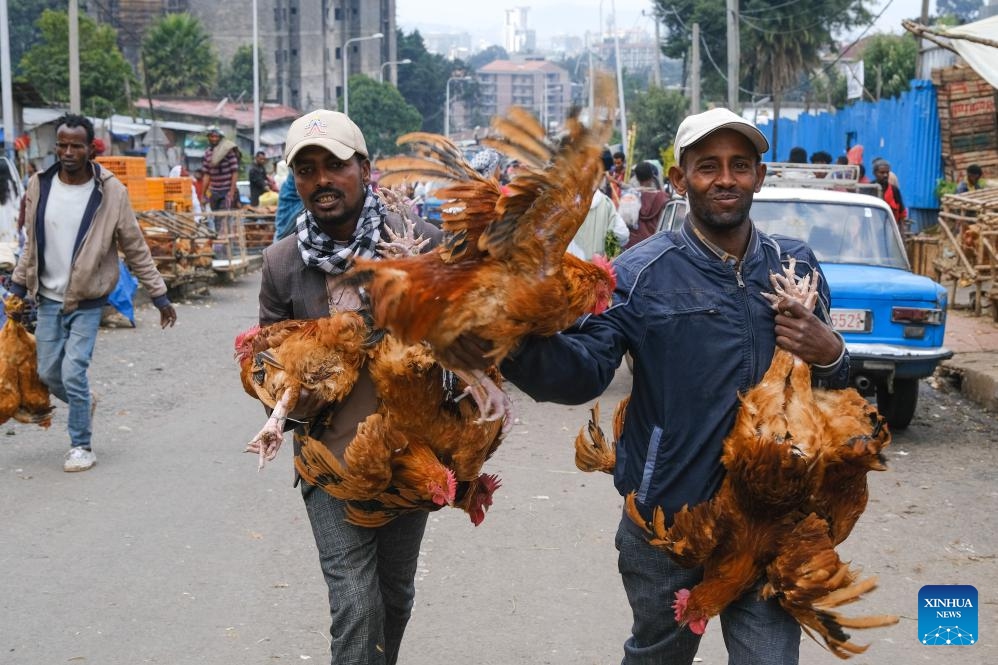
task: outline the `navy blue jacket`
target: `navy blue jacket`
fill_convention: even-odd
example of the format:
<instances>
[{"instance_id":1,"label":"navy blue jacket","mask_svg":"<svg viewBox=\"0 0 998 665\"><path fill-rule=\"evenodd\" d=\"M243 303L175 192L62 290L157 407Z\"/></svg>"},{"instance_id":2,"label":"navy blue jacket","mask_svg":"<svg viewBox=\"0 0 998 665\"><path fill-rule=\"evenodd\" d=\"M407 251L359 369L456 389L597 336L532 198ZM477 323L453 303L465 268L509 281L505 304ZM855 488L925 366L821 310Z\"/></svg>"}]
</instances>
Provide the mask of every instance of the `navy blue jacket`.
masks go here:
<instances>
[{"instance_id":1,"label":"navy blue jacket","mask_svg":"<svg viewBox=\"0 0 998 665\"><path fill-rule=\"evenodd\" d=\"M760 293L772 291L769 272L778 272L787 255L797 258L797 274L820 271L815 256L803 242L787 238L774 239L754 230L740 270L722 261L696 238L688 222L676 233L658 233L621 255L614 263L618 279L613 305L601 315L582 318L575 326L553 337L529 339L501 365L502 375L536 400L578 405L598 398L611 382L624 354L629 351L634 359L633 386L623 432L616 451L615 486L622 495L637 490L640 509L648 517L651 506L661 506L669 517L687 504L691 506L711 498L720 486L724 471L720 462L723 440L731 430L739 404L737 396L756 384L767 370L775 350L774 311ZM844 387L848 380L848 354L828 369L812 368L816 385ZM822 274L817 315L828 322L829 291Z\"/></svg>"}]
</instances>

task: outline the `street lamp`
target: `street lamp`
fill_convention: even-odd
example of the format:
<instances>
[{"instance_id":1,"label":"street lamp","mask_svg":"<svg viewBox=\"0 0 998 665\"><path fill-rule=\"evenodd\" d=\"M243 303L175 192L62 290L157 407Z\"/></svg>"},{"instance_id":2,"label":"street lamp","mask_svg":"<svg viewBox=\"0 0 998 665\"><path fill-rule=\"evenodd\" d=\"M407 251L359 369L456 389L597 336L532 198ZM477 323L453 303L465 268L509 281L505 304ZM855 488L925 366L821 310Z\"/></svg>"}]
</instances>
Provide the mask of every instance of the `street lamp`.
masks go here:
<instances>
[{"instance_id":1,"label":"street lamp","mask_svg":"<svg viewBox=\"0 0 998 665\"><path fill-rule=\"evenodd\" d=\"M444 126L444 136L449 138L450 118L450 83L453 81L469 81L474 80L473 77L467 76L463 76L459 77L449 77L445 86L445 103Z\"/></svg>"},{"instance_id":2,"label":"street lamp","mask_svg":"<svg viewBox=\"0 0 998 665\"><path fill-rule=\"evenodd\" d=\"M368 36L357 37L346 40L343 47L343 113L348 116L348 80L349 74L348 63L349 45L354 42L381 38L385 35L379 32Z\"/></svg>"},{"instance_id":3,"label":"street lamp","mask_svg":"<svg viewBox=\"0 0 998 665\"><path fill-rule=\"evenodd\" d=\"M381 65L380 76L380 82L384 83L385 67L392 65L400 65L411 64L412 60L408 58L403 59L395 61L387 61Z\"/></svg>"}]
</instances>

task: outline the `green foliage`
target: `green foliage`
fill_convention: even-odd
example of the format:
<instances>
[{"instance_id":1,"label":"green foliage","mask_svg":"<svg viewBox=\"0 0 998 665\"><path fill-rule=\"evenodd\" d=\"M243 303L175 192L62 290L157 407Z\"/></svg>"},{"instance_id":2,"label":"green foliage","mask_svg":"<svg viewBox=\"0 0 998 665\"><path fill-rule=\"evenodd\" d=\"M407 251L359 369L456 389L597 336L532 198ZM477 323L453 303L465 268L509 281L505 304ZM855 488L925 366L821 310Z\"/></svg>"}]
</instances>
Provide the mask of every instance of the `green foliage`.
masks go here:
<instances>
[{"instance_id":1,"label":"green foliage","mask_svg":"<svg viewBox=\"0 0 998 665\"><path fill-rule=\"evenodd\" d=\"M627 110L629 122L636 127L635 149L630 161L636 163L644 159L657 159L663 147L672 142L679 124L687 113L689 100L677 91L651 86L646 93L635 98Z\"/></svg>"},{"instance_id":2,"label":"green foliage","mask_svg":"<svg viewBox=\"0 0 998 665\"><path fill-rule=\"evenodd\" d=\"M481 51L471 56L468 60L468 67L473 72L490 63L496 60L507 60L509 56L506 50L500 46L496 45L492 45Z\"/></svg>"},{"instance_id":3,"label":"green foliage","mask_svg":"<svg viewBox=\"0 0 998 665\"><path fill-rule=\"evenodd\" d=\"M620 254L623 249L617 237L611 228L607 233L604 242L604 254L606 258L611 260Z\"/></svg>"},{"instance_id":4,"label":"green foliage","mask_svg":"<svg viewBox=\"0 0 998 665\"><path fill-rule=\"evenodd\" d=\"M739 4L740 18L741 76L740 86L757 94L779 94L783 96L801 96L803 87L799 85L802 76L817 65L819 50L833 44L832 34L866 23L871 17L862 0L810 0L806 2L789 2L785 0L741 0ZM704 98L724 98L727 86L724 76L727 61L725 0L655 0L657 14L662 17L667 30L662 51L669 57L688 60L692 26L697 21L700 26Z\"/></svg>"},{"instance_id":5,"label":"green foliage","mask_svg":"<svg viewBox=\"0 0 998 665\"><path fill-rule=\"evenodd\" d=\"M865 87L876 95L879 87L879 98L895 97L909 89L909 82L915 75L918 46L916 38L909 33L903 35L877 35L870 40L862 52L865 74Z\"/></svg>"},{"instance_id":6,"label":"green foliage","mask_svg":"<svg viewBox=\"0 0 998 665\"><path fill-rule=\"evenodd\" d=\"M418 110L406 102L398 90L389 83L380 83L364 75L350 76L350 113L364 134L366 144L372 159L377 156L397 154L399 149L395 142L400 135L420 129L421 118Z\"/></svg>"},{"instance_id":7,"label":"green foliage","mask_svg":"<svg viewBox=\"0 0 998 665\"><path fill-rule=\"evenodd\" d=\"M218 70L218 61L212 47L211 38L198 19L187 13L165 14L148 28L142 43L142 60L145 79L150 94L189 96L208 95L213 92Z\"/></svg>"},{"instance_id":8,"label":"green foliage","mask_svg":"<svg viewBox=\"0 0 998 665\"><path fill-rule=\"evenodd\" d=\"M809 96L812 103L825 104L835 108L844 108L847 103L847 78L837 70L833 68L818 76L812 81Z\"/></svg>"},{"instance_id":9,"label":"green foliage","mask_svg":"<svg viewBox=\"0 0 998 665\"><path fill-rule=\"evenodd\" d=\"M247 99L251 99L253 94L253 75L252 44L247 44L238 47L228 67L224 67L220 76L216 95L220 97L227 96L233 99L238 98L241 94ZM258 52L259 72L260 98L265 100L268 95L268 75L262 51Z\"/></svg>"},{"instance_id":10,"label":"green foliage","mask_svg":"<svg viewBox=\"0 0 998 665\"><path fill-rule=\"evenodd\" d=\"M130 66L118 48L115 31L107 25L99 25L82 11L79 16L80 78L81 104L85 112L108 109L127 110L126 82L134 85L135 80ZM21 59L20 70L47 101L69 103L69 89L68 16L66 12L45 10L37 21L40 37Z\"/></svg>"},{"instance_id":11,"label":"green foliage","mask_svg":"<svg viewBox=\"0 0 998 665\"><path fill-rule=\"evenodd\" d=\"M439 55L429 53L426 49L420 33L415 31L407 35L398 30L398 59L411 59L412 64L399 69L398 90L408 104L416 108L422 117L422 130L439 133L443 132L445 89L448 78L465 66L459 61L449 61ZM467 94L475 94L459 88L478 89L470 82L461 86L457 84L451 84L451 93L455 98ZM351 86L351 103L353 94Z\"/></svg>"},{"instance_id":12,"label":"green foliage","mask_svg":"<svg viewBox=\"0 0 998 665\"><path fill-rule=\"evenodd\" d=\"M20 63L29 46L38 43L41 38L41 32L37 22L44 10L59 10L66 6L66 0L8 0L8 19L11 62L15 65L13 74L18 75L23 73L20 69Z\"/></svg>"},{"instance_id":13,"label":"green foliage","mask_svg":"<svg viewBox=\"0 0 998 665\"><path fill-rule=\"evenodd\" d=\"M935 189L935 196L940 199L946 195L955 193L957 186L956 182L941 177L937 182Z\"/></svg>"}]
</instances>

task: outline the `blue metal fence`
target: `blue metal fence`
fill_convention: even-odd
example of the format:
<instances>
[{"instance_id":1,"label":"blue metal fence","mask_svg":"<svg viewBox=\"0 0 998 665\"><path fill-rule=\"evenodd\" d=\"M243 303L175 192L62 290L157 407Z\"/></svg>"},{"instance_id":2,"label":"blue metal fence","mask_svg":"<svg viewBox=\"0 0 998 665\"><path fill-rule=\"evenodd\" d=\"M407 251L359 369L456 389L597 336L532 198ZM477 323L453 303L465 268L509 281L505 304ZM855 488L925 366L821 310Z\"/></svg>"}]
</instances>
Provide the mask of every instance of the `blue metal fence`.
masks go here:
<instances>
[{"instance_id":1,"label":"blue metal fence","mask_svg":"<svg viewBox=\"0 0 998 665\"><path fill-rule=\"evenodd\" d=\"M871 162L878 156L887 159L898 178L905 203L911 215L915 232L933 221L940 204L935 192L938 180L943 177L940 128L934 85L928 80L911 80L911 89L898 97L877 102L859 102L843 110L815 115L801 115L795 120L779 119L778 124L776 154L767 153L765 160L783 162L793 146L805 147L809 155L819 150L828 151L834 158L845 153L850 146L863 145L865 170L872 180ZM771 122L759 127L772 142L774 126Z\"/></svg>"}]
</instances>

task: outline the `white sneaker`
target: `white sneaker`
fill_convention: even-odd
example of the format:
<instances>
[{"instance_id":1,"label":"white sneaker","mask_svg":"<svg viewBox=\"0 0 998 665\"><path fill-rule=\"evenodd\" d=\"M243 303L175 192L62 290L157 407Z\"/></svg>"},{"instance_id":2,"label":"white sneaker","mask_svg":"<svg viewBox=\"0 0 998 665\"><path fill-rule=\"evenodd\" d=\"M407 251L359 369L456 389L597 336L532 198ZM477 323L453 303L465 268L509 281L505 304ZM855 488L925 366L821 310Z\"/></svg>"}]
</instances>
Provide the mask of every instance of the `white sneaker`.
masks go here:
<instances>
[{"instance_id":1,"label":"white sneaker","mask_svg":"<svg viewBox=\"0 0 998 665\"><path fill-rule=\"evenodd\" d=\"M65 456L64 463L64 472L76 472L88 470L96 464L96 456L92 451L81 446L76 447L71 447Z\"/></svg>"}]
</instances>

